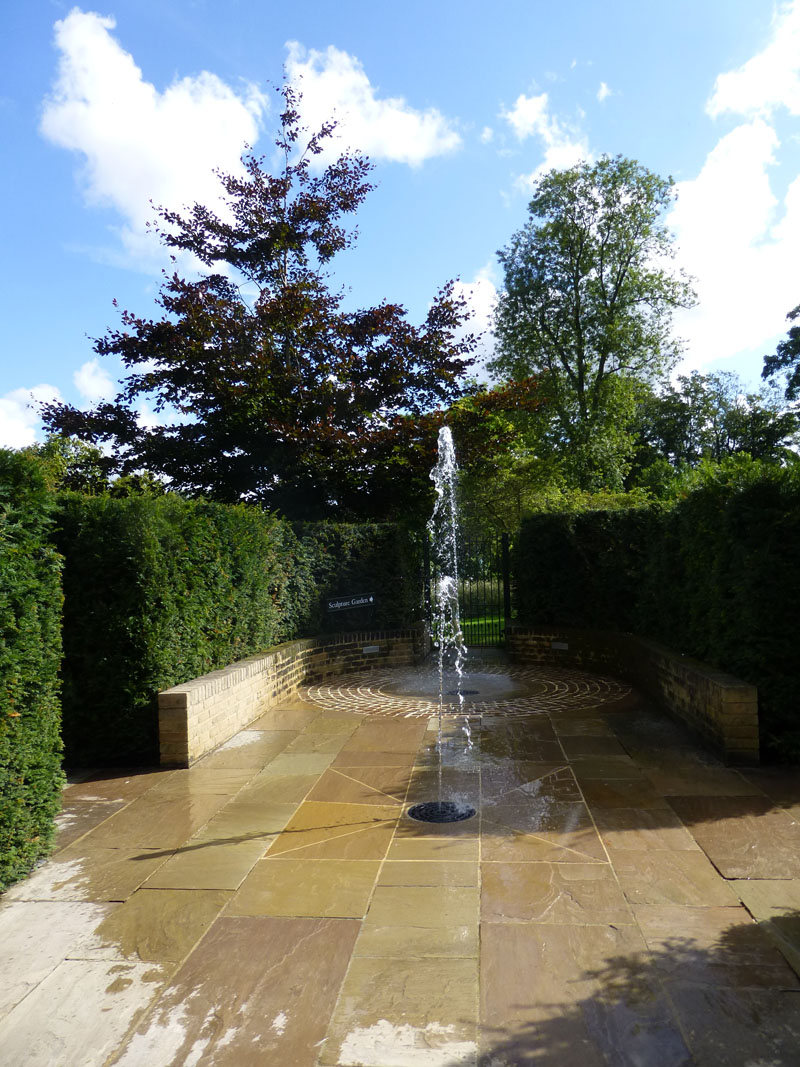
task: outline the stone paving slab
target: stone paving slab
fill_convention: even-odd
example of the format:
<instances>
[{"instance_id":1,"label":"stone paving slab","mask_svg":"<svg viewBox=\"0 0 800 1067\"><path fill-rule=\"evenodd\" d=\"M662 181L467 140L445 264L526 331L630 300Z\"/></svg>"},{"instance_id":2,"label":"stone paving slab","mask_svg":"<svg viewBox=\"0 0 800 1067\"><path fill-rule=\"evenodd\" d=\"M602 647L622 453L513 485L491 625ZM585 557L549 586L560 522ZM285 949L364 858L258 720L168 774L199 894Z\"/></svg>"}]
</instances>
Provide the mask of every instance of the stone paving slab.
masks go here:
<instances>
[{"instance_id":1,"label":"stone paving slab","mask_svg":"<svg viewBox=\"0 0 800 1067\"><path fill-rule=\"evenodd\" d=\"M421 713L422 695L407 698L395 687L387 708L362 680L355 696L345 680L274 709L189 770L93 772L65 789L58 851L0 900L0 1062L18 1067L264 1067L569 1067L798 1067L800 1051L800 781L787 770L724 768L671 722L610 680L576 678L566 688L531 678L523 696L525 678L493 679L502 700L474 699L466 723L452 718L439 725ZM410 803L436 799L440 781L444 796L476 807L472 819L441 825L414 822L405 814Z\"/></svg>"}]
</instances>

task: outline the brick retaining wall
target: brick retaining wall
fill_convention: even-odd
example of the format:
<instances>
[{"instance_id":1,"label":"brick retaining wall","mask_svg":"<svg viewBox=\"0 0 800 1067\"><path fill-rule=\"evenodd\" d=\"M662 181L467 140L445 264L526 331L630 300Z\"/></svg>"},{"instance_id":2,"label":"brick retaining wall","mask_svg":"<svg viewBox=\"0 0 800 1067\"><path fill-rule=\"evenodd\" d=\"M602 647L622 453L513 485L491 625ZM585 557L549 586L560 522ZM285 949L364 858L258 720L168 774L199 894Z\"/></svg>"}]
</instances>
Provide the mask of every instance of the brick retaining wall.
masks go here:
<instances>
[{"instance_id":1,"label":"brick retaining wall","mask_svg":"<svg viewBox=\"0 0 800 1067\"><path fill-rule=\"evenodd\" d=\"M512 662L527 664L552 664L593 670L628 680L667 711L681 719L730 765L752 765L759 763L758 701L756 687L702 663L680 655L652 641L630 634L601 631L566 629L535 630L512 625L507 628L507 648Z\"/></svg>"},{"instance_id":2,"label":"brick retaining wall","mask_svg":"<svg viewBox=\"0 0 800 1067\"><path fill-rule=\"evenodd\" d=\"M224 742L281 700L294 693L302 685L318 683L332 676L377 668L410 666L421 661L428 651L425 628L421 624L406 630L357 632L324 635L292 641L162 692L158 696L160 761L162 766L188 766Z\"/></svg>"}]
</instances>

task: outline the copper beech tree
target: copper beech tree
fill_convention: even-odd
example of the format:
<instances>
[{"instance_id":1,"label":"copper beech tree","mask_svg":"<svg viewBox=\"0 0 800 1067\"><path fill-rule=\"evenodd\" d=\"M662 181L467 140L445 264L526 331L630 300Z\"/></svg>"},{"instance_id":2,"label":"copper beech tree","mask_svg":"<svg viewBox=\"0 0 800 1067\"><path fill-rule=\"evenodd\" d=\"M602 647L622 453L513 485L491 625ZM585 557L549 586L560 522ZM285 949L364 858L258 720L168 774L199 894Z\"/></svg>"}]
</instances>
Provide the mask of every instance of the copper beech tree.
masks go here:
<instances>
[{"instance_id":1,"label":"copper beech tree","mask_svg":"<svg viewBox=\"0 0 800 1067\"><path fill-rule=\"evenodd\" d=\"M323 166L322 156L335 127L329 122L308 139L301 125L295 91L284 85L277 147L283 164L274 175L252 153L244 156L242 174L219 174L226 206L218 212L198 203L186 214L159 208L157 230L166 248L193 256L202 268L194 277L166 274L158 300L163 314L152 319L123 310L121 327L94 342L97 354L117 356L128 372L115 399L88 411L54 403L43 410L48 430L109 447L112 473L126 474L143 468L165 478L172 489L226 501L253 501L297 519L328 517L387 519L403 515L427 486L432 442L420 442L419 430L427 425L434 440L437 413L463 394L463 374L470 364L475 339L464 330L468 310L450 281L436 296L421 327L408 323L404 308L392 302L354 311L344 309L342 290L332 290L326 268L333 258L352 244L355 235L343 224L371 191L369 160L349 151ZM143 401L154 408L162 424L144 426L136 415Z\"/></svg>"}]
</instances>

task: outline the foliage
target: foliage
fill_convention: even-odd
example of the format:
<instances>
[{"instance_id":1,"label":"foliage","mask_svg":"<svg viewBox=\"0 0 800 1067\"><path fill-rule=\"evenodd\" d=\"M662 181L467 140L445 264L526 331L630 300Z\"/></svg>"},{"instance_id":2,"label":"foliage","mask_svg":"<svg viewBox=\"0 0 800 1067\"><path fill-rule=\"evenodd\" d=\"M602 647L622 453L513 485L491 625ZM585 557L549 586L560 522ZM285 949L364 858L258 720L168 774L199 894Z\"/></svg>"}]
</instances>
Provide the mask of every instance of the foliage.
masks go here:
<instances>
[{"instance_id":1,"label":"foliage","mask_svg":"<svg viewBox=\"0 0 800 1067\"><path fill-rule=\"evenodd\" d=\"M678 355L679 345L670 337L671 311L691 305L695 297L686 279L661 266L672 253L672 237L659 218L673 200L673 181L658 177L635 162L618 156L547 173L537 181L529 208L530 220L498 255L505 275L496 317L498 355L491 367L497 373L515 379L537 376L551 420L549 431L551 450L568 455L570 483L581 488L621 488L632 443L624 427L633 410L639 383L659 379Z\"/></svg>"},{"instance_id":2,"label":"foliage","mask_svg":"<svg viewBox=\"0 0 800 1067\"><path fill-rule=\"evenodd\" d=\"M130 474L143 468L168 479L171 489L228 502L253 501L297 519L402 516L421 480L414 443L421 417L457 398L475 339L462 333L467 307L450 282L435 297L422 327L407 323L404 309L394 302L355 311L344 310L342 293L328 288L327 264L354 241L342 220L356 211L370 190L368 160L349 153L319 170L317 164L335 125L328 123L304 145L294 91L286 86L277 147L283 166L273 176L253 154L243 157L244 175L219 174L226 204L219 214L197 203L187 216L159 208L161 240L168 248L192 256L204 273L192 281L175 272L164 279L159 299L164 315L154 320L123 311L121 327L95 342L97 353L118 357L129 372L116 399L87 413L59 403L45 407L44 420L51 429L94 443L112 442L117 473ZM164 425L142 426L136 415L142 399L153 405Z\"/></svg>"},{"instance_id":3,"label":"foliage","mask_svg":"<svg viewBox=\"0 0 800 1067\"><path fill-rule=\"evenodd\" d=\"M325 525L294 531L288 522L252 506L186 500L175 494L121 498L65 494L59 508L58 545L65 558L64 697L64 737L69 764L151 762L157 755L157 692L292 638L317 631L323 623L322 596L373 591L379 596L375 619L378 625L403 625L415 617L411 605L418 588L407 534L387 527L353 528ZM342 612L331 624L340 627L363 625L363 614Z\"/></svg>"},{"instance_id":4,"label":"foliage","mask_svg":"<svg viewBox=\"0 0 800 1067\"><path fill-rule=\"evenodd\" d=\"M556 466L549 460L539 460L536 447L537 414L541 403L537 382L531 378L489 389L483 388L457 401L447 413L447 423L452 429L459 469L459 500L461 527L474 533L481 531L516 530L523 512L542 485L548 485L558 476Z\"/></svg>"},{"instance_id":5,"label":"foliage","mask_svg":"<svg viewBox=\"0 0 800 1067\"><path fill-rule=\"evenodd\" d=\"M91 495L107 491L109 486L108 473L111 463L102 453L100 449L75 437L52 435L43 443L37 443L23 450L27 454L37 458L47 475L50 487L54 490L70 490Z\"/></svg>"},{"instance_id":6,"label":"foliage","mask_svg":"<svg viewBox=\"0 0 800 1067\"><path fill-rule=\"evenodd\" d=\"M594 509L563 511L542 511L525 519L514 545L514 566L517 610L519 621L527 625L558 625L628 630L633 628L638 579L645 545L652 528L652 511L645 505L638 507L622 507L616 510Z\"/></svg>"},{"instance_id":7,"label":"foliage","mask_svg":"<svg viewBox=\"0 0 800 1067\"><path fill-rule=\"evenodd\" d=\"M788 449L797 442L800 419L796 413L787 410L775 386L766 387L756 392L747 392L738 376L729 372L702 375L695 371L689 376L679 376L677 387L670 384L658 394L652 392L643 396L638 415L638 451L629 484L655 487L660 477L661 496L676 483L675 474L704 462L719 463L732 454L746 453L754 459L783 463L791 462L794 454ZM672 469L673 477L661 476L666 462ZM656 473L650 470L655 463Z\"/></svg>"},{"instance_id":8,"label":"foliage","mask_svg":"<svg viewBox=\"0 0 800 1067\"><path fill-rule=\"evenodd\" d=\"M707 461L694 471L692 487L670 502L614 512L542 513L526 518L516 543L515 573L520 621L530 625L553 624L635 630L747 680L758 687L763 746L785 757L800 758L800 727L795 700L800 681L796 649L800 640L797 606L800 590L800 468L782 468L739 453L716 464Z\"/></svg>"},{"instance_id":9,"label":"foliage","mask_svg":"<svg viewBox=\"0 0 800 1067\"><path fill-rule=\"evenodd\" d=\"M774 377L781 374L785 375L785 396L787 400L794 401L800 398L800 325L795 325L789 329L787 339L778 344L776 353L765 356L762 377L766 379ZM787 318L791 323L800 318L800 304L787 314Z\"/></svg>"},{"instance_id":10,"label":"foliage","mask_svg":"<svg viewBox=\"0 0 800 1067\"><path fill-rule=\"evenodd\" d=\"M24 875L51 846L62 786L59 687L58 673L61 656L61 603L60 560L50 544L52 500L46 466L34 457L0 449L0 890Z\"/></svg>"},{"instance_id":11,"label":"foliage","mask_svg":"<svg viewBox=\"0 0 800 1067\"><path fill-rule=\"evenodd\" d=\"M302 631L306 634L369 628L393 629L406 627L420 621L422 581L421 537L406 527L395 524L347 524L321 523L296 524L294 528L302 548L315 592L302 624ZM329 598L374 593L376 603L372 609L360 608L327 613L324 602Z\"/></svg>"}]
</instances>

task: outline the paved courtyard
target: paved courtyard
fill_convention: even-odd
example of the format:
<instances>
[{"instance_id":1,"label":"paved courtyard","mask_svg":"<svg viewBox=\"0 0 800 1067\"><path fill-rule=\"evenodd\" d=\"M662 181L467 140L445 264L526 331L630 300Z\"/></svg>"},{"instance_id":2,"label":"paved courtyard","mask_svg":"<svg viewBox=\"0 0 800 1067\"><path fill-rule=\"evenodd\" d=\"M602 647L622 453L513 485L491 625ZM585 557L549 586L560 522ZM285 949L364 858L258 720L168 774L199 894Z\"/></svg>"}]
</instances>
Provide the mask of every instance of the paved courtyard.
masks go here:
<instances>
[{"instance_id":1,"label":"paved courtyard","mask_svg":"<svg viewBox=\"0 0 800 1067\"><path fill-rule=\"evenodd\" d=\"M375 675L315 688L270 712L189 770L95 773L67 787L57 853L0 900L0 1063L9 1067L251 1067L476 1067L529 1065L639 1067L781 1067L800 1064L800 778L787 770L727 770L625 686L573 672L546 675L478 665L467 681L466 719L445 717L440 745L427 683ZM409 804L437 799L441 796L476 808L474 817L451 824L416 823L406 815Z\"/></svg>"}]
</instances>

